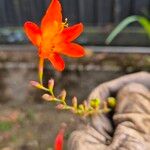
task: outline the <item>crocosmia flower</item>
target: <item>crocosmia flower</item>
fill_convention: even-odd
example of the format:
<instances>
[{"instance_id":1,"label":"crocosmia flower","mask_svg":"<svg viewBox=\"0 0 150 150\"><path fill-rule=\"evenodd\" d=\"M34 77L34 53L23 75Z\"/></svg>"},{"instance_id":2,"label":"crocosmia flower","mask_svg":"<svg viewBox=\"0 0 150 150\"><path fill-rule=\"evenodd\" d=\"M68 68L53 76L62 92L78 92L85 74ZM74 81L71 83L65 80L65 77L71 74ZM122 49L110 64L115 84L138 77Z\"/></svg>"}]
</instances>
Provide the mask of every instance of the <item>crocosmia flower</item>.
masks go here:
<instances>
[{"instance_id":1,"label":"crocosmia flower","mask_svg":"<svg viewBox=\"0 0 150 150\"><path fill-rule=\"evenodd\" d=\"M59 1L60 0L52 0L50 5L48 8L46 13L41 22L40 28L37 24L36 24L32 22L28 21L24 24L24 28L25 32L30 40L34 45L38 47L38 52L40 59L40 66L42 69L44 59L48 59L56 70L61 71L65 68L65 64L61 56L61 54L66 55L70 57L80 57L84 56L84 51L83 47L77 44L72 42L74 40L80 35L83 30L83 26L82 23L77 24L70 27L68 27L67 21L66 19L64 23L62 20L61 5Z\"/></svg>"},{"instance_id":2,"label":"crocosmia flower","mask_svg":"<svg viewBox=\"0 0 150 150\"><path fill-rule=\"evenodd\" d=\"M63 150L63 146L64 138L63 140L64 136L64 129L61 129L58 134L55 140L55 144L54 147L55 145L54 149L57 150Z\"/></svg>"}]
</instances>

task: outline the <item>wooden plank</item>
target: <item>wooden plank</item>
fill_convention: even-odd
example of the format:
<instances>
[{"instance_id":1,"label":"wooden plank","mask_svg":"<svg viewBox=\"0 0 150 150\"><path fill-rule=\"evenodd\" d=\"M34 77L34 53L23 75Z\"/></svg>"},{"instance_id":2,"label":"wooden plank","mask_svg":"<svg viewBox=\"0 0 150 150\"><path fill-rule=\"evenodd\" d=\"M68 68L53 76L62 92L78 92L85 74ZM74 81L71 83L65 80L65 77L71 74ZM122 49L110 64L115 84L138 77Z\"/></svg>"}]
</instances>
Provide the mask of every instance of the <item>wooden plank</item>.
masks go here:
<instances>
[{"instance_id":1,"label":"wooden plank","mask_svg":"<svg viewBox=\"0 0 150 150\"><path fill-rule=\"evenodd\" d=\"M30 15L31 14L30 11L30 6L28 2L29 2L29 0L25 0L24 2L24 0L20 0L20 8L21 12L20 10L21 16L21 23L25 22L27 20L31 20L32 19Z\"/></svg>"},{"instance_id":2,"label":"wooden plank","mask_svg":"<svg viewBox=\"0 0 150 150\"><path fill-rule=\"evenodd\" d=\"M46 8L48 7L51 2L51 0L44 0L44 1Z\"/></svg>"},{"instance_id":3,"label":"wooden plank","mask_svg":"<svg viewBox=\"0 0 150 150\"><path fill-rule=\"evenodd\" d=\"M78 0L61 0L61 1L63 8L63 15L64 19L67 18L68 18L68 20L69 24L73 24L79 22L79 13L78 9L79 11L78 4Z\"/></svg>"},{"instance_id":4,"label":"wooden plank","mask_svg":"<svg viewBox=\"0 0 150 150\"><path fill-rule=\"evenodd\" d=\"M138 15L144 15L142 14L149 16L150 12L150 0L135 0L133 4L133 14Z\"/></svg>"},{"instance_id":5,"label":"wooden plank","mask_svg":"<svg viewBox=\"0 0 150 150\"><path fill-rule=\"evenodd\" d=\"M7 10L5 10L7 22L6 21L6 26L11 26L15 25L17 21L15 15L14 6L13 5L13 1L11 0L5 0L5 9Z\"/></svg>"},{"instance_id":6,"label":"wooden plank","mask_svg":"<svg viewBox=\"0 0 150 150\"><path fill-rule=\"evenodd\" d=\"M97 13L96 11L97 17L98 25L105 25L109 23L111 23L113 18L112 19L113 15L113 1L111 0L97 0L96 3L97 1L96 8Z\"/></svg>"},{"instance_id":7,"label":"wooden plank","mask_svg":"<svg viewBox=\"0 0 150 150\"><path fill-rule=\"evenodd\" d=\"M90 26L94 25L95 16L94 9L94 3L96 3L92 0L79 0L79 17L80 21L84 23L85 25Z\"/></svg>"},{"instance_id":8,"label":"wooden plank","mask_svg":"<svg viewBox=\"0 0 150 150\"><path fill-rule=\"evenodd\" d=\"M33 0L34 4L34 14L35 16L34 17L36 22L40 24L41 20L45 13L48 6L48 3L46 3L46 0Z\"/></svg>"},{"instance_id":9,"label":"wooden plank","mask_svg":"<svg viewBox=\"0 0 150 150\"><path fill-rule=\"evenodd\" d=\"M5 0L1 0L0 3L0 26L3 27L6 23L7 19L5 11L6 11L5 6Z\"/></svg>"},{"instance_id":10,"label":"wooden plank","mask_svg":"<svg viewBox=\"0 0 150 150\"><path fill-rule=\"evenodd\" d=\"M112 43L111 44L111 45L116 46L123 46L121 45L128 46L150 46L149 38L143 29L142 31L140 27L129 27L116 37ZM109 33L108 30L105 29L105 27L85 27L84 33L76 40L77 42L82 44L85 45L106 45L105 42L106 39ZM15 33L16 29L18 33L19 29L20 30L20 34L22 34L23 41L14 41L13 44L22 44L27 43L27 41L24 37L21 29L17 28L12 28L14 29L8 28L0 28L0 44L10 44L10 42L8 39L9 35L12 33ZM10 33L6 35L5 33Z\"/></svg>"},{"instance_id":11,"label":"wooden plank","mask_svg":"<svg viewBox=\"0 0 150 150\"><path fill-rule=\"evenodd\" d=\"M13 5L15 13L15 16L14 16L16 19L16 24L15 22L14 26L21 26L22 24L21 19L21 15L20 4L20 0L13 0Z\"/></svg>"},{"instance_id":12,"label":"wooden plank","mask_svg":"<svg viewBox=\"0 0 150 150\"><path fill-rule=\"evenodd\" d=\"M40 19L36 16L39 16L39 12L36 8L35 2L37 1L33 0L20 0L20 4L21 14L21 19L22 25L25 21L30 20L34 21L32 22L38 22L36 21Z\"/></svg>"},{"instance_id":13,"label":"wooden plank","mask_svg":"<svg viewBox=\"0 0 150 150\"><path fill-rule=\"evenodd\" d=\"M128 16L130 15L131 9L131 0L115 0L114 13L114 22L117 23L118 23Z\"/></svg>"}]
</instances>

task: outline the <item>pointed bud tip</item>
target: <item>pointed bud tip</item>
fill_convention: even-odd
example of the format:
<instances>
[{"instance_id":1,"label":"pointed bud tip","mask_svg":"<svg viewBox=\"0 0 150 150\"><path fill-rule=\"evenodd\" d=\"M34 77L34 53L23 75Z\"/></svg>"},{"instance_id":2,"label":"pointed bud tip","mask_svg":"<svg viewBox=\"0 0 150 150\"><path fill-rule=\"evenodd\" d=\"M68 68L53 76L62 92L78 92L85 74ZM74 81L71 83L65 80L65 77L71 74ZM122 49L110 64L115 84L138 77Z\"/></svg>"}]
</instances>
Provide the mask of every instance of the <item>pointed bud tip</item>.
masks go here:
<instances>
[{"instance_id":1,"label":"pointed bud tip","mask_svg":"<svg viewBox=\"0 0 150 150\"><path fill-rule=\"evenodd\" d=\"M30 83L32 86L36 86L40 84L39 83L35 81L30 81Z\"/></svg>"},{"instance_id":2,"label":"pointed bud tip","mask_svg":"<svg viewBox=\"0 0 150 150\"><path fill-rule=\"evenodd\" d=\"M59 96L62 101L63 99L63 102L66 98L67 93L66 90L62 90Z\"/></svg>"},{"instance_id":3,"label":"pointed bud tip","mask_svg":"<svg viewBox=\"0 0 150 150\"><path fill-rule=\"evenodd\" d=\"M30 84L35 87L39 89L42 89L44 87L38 82L34 81L30 81Z\"/></svg>"},{"instance_id":4,"label":"pointed bud tip","mask_svg":"<svg viewBox=\"0 0 150 150\"><path fill-rule=\"evenodd\" d=\"M72 103L75 109L77 106L77 97L74 96L72 99Z\"/></svg>"},{"instance_id":5,"label":"pointed bud tip","mask_svg":"<svg viewBox=\"0 0 150 150\"><path fill-rule=\"evenodd\" d=\"M53 90L54 86L54 79L50 79L48 82L48 86L50 90Z\"/></svg>"},{"instance_id":6,"label":"pointed bud tip","mask_svg":"<svg viewBox=\"0 0 150 150\"><path fill-rule=\"evenodd\" d=\"M45 94L41 97L45 100L48 101L52 101L53 100L53 96L52 96L48 94Z\"/></svg>"},{"instance_id":7,"label":"pointed bud tip","mask_svg":"<svg viewBox=\"0 0 150 150\"><path fill-rule=\"evenodd\" d=\"M48 81L50 84L54 83L54 79L53 78Z\"/></svg>"},{"instance_id":8,"label":"pointed bud tip","mask_svg":"<svg viewBox=\"0 0 150 150\"><path fill-rule=\"evenodd\" d=\"M63 108L64 110L64 105L62 104L58 104L56 107L56 109L62 110Z\"/></svg>"},{"instance_id":9,"label":"pointed bud tip","mask_svg":"<svg viewBox=\"0 0 150 150\"><path fill-rule=\"evenodd\" d=\"M72 101L78 102L77 101L77 97L74 96L72 99Z\"/></svg>"},{"instance_id":10,"label":"pointed bud tip","mask_svg":"<svg viewBox=\"0 0 150 150\"><path fill-rule=\"evenodd\" d=\"M85 99L83 102L83 105L87 108L88 107L88 103Z\"/></svg>"}]
</instances>

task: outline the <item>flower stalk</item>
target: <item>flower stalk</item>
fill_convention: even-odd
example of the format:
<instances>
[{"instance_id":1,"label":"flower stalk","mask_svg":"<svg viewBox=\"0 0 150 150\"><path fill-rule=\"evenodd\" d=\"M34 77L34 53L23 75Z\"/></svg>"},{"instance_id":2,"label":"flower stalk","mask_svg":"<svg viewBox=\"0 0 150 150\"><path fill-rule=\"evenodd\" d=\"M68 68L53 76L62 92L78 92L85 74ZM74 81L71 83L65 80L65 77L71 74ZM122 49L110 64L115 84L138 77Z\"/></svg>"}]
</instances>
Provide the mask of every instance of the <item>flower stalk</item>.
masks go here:
<instances>
[{"instance_id":1,"label":"flower stalk","mask_svg":"<svg viewBox=\"0 0 150 150\"><path fill-rule=\"evenodd\" d=\"M56 108L60 110L66 110L78 115L82 117L86 117L94 114L98 114L107 113L114 107L115 107L116 100L113 97L107 99L109 100L102 102L99 98L90 100L90 102L89 104L87 100L84 100L82 104L78 104L78 99L75 97L72 98L72 105L67 104L68 100L66 98L67 93L66 90L62 90L58 96L55 96L54 91L54 79L52 79L48 81L48 87L45 87L39 83L34 81L32 81L32 85L37 88L38 88L47 92L45 95L44 93L42 97L45 101L49 102L53 102L56 103Z\"/></svg>"},{"instance_id":2,"label":"flower stalk","mask_svg":"<svg viewBox=\"0 0 150 150\"><path fill-rule=\"evenodd\" d=\"M88 116L94 114L99 114L109 112L111 108L115 105L115 103L113 99L109 99L109 102L103 102L102 103L100 99L91 99L89 104L86 100L82 104L78 104L78 100L75 96L72 100L72 105L68 105L67 102L68 102L66 98L67 94L66 90L61 91L59 95L55 97L54 88L54 81L55 80L51 79L48 81L48 85L46 88L43 84L43 75L44 61L45 59L50 61L53 67L58 71L63 71L65 67L65 65L64 61L61 56L61 55L65 55L71 57L77 58L82 57L85 55L85 51L83 47L80 45L73 42L83 31L84 27L82 23L79 23L69 27L68 25L67 18L63 23L62 10L61 4L59 0L52 0L46 12L41 21L41 25L40 26L33 22L29 21L25 22L24 26L24 30L27 36L32 43L32 44L38 48L39 64L38 68L39 82L33 81L31 81L31 85L46 92L46 93L41 97L48 102L55 102L56 104L56 108L60 109L61 110L68 110L72 112L81 116ZM108 107L108 103L112 107Z\"/></svg>"}]
</instances>

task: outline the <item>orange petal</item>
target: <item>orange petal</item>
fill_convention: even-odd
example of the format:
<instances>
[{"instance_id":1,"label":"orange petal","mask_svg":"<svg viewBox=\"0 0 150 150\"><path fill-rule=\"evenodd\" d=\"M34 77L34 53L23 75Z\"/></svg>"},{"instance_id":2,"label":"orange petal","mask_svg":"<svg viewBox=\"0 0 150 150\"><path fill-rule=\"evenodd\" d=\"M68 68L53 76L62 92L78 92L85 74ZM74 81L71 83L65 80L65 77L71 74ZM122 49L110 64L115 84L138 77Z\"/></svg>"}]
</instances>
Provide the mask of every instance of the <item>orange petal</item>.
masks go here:
<instances>
[{"instance_id":1,"label":"orange petal","mask_svg":"<svg viewBox=\"0 0 150 150\"><path fill-rule=\"evenodd\" d=\"M34 45L39 46L41 42L41 30L40 29L35 23L27 21L24 25L24 28L25 32L30 40Z\"/></svg>"},{"instance_id":2,"label":"orange petal","mask_svg":"<svg viewBox=\"0 0 150 150\"><path fill-rule=\"evenodd\" d=\"M65 44L62 46L60 51L58 52L65 55L66 55L70 57L81 57L85 55L85 52L83 47L77 44L73 43L69 43Z\"/></svg>"},{"instance_id":3,"label":"orange petal","mask_svg":"<svg viewBox=\"0 0 150 150\"><path fill-rule=\"evenodd\" d=\"M52 0L52 1L49 7L48 8L46 13L42 20L41 26L41 30L44 32L46 32L47 28L53 27L54 23L54 22L61 23L62 23L62 16L61 12L62 8L61 10L61 5L59 1L60 0Z\"/></svg>"},{"instance_id":4,"label":"orange petal","mask_svg":"<svg viewBox=\"0 0 150 150\"><path fill-rule=\"evenodd\" d=\"M62 130L64 129L60 130L55 140L55 150L63 150L63 143L64 139L63 141L64 135L64 130Z\"/></svg>"},{"instance_id":5,"label":"orange petal","mask_svg":"<svg viewBox=\"0 0 150 150\"><path fill-rule=\"evenodd\" d=\"M59 71L63 71L65 67L65 63L64 62L60 55L58 53L55 53L51 54L48 58L52 64L55 69Z\"/></svg>"},{"instance_id":6,"label":"orange petal","mask_svg":"<svg viewBox=\"0 0 150 150\"><path fill-rule=\"evenodd\" d=\"M64 37L62 38L66 38L64 40L68 41L72 41L78 37L83 31L83 25L84 24L80 23L75 25L64 29L61 35L62 36Z\"/></svg>"}]
</instances>

